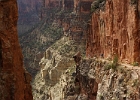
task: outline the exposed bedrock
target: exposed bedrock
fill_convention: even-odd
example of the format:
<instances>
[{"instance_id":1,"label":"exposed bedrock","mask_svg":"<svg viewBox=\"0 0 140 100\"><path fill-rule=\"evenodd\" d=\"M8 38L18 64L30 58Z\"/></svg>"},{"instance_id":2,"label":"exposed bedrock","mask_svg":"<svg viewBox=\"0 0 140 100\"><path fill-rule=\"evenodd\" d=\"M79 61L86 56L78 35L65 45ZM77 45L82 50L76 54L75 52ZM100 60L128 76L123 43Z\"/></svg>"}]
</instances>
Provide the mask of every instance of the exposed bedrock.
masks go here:
<instances>
[{"instance_id":1,"label":"exposed bedrock","mask_svg":"<svg viewBox=\"0 0 140 100\"><path fill-rule=\"evenodd\" d=\"M23 65L23 59L20 46L19 45L17 33L17 27L18 11L17 4L16 0L1 0L0 3L0 100L32 100L31 85L30 87L31 76L24 70Z\"/></svg>"},{"instance_id":2,"label":"exposed bedrock","mask_svg":"<svg viewBox=\"0 0 140 100\"><path fill-rule=\"evenodd\" d=\"M140 62L140 41L139 22L139 6L140 1L132 2L136 0L106 0L105 4L105 6L101 7L102 3L100 3L98 8L95 9L95 4L93 2L93 9L91 10L95 11L92 15L91 22L88 26L87 41L87 47L86 53L88 57L98 56L99 57L101 55L105 57L103 58L111 58L115 55L117 55L119 57L120 61L125 62L131 63L136 62Z\"/></svg>"}]
</instances>

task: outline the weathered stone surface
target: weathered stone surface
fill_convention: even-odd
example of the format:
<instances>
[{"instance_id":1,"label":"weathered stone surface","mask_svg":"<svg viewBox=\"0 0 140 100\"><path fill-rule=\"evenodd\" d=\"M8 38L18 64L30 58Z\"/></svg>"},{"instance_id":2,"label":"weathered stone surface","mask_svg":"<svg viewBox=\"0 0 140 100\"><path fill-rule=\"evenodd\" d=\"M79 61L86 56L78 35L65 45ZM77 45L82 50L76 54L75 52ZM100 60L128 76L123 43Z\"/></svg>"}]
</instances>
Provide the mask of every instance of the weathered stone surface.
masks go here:
<instances>
[{"instance_id":1,"label":"weathered stone surface","mask_svg":"<svg viewBox=\"0 0 140 100\"><path fill-rule=\"evenodd\" d=\"M69 37L69 39L79 41L85 39L86 29L87 29L86 25L87 27L87 22L89 19L89 15L91 11L91 9L90 11L91 5L93 1L94 0L61 0L63 1L59 0L49 0L51 1L46 0L45 2L44 0L45 5L45 9L46 9L51 11L51 8L56 9L60 8L60 12L57 15L56 20L61 20L60 23L62 23L63 31L64 35ZM45 12L44 10L43 12ZM46 16L48 16L47 14Z\"/></svg>"},{"instance_id":2,"label":"weathered stone surface","mask_svg":"<svg viewBox=\"0 0 140 100\"><path fill-rule=\"evenodd\" d=\"M76 45L78 44L74 41L69 40L68 37L63 37L63 38L56 42L56 43L46 50L46 55L41 59L40 64L41 70L37 75L34 80L32 85L33 87L33 91L34 99L37 100L44 100L45 96L46 96L50 99L48 100L66 100L65 97L68 95L72 96L75 92L73 89L74 79L75 69L74 65L75 65L74 59L71 57L74 55L79 57L78 59L81 59L80 56L83 56L84 48L84 46L82 45ZM77 97L76 95L73 97L69 97L69 99L68 100L72 100ZM79 52L81 52L81 54L77 51L78 49L76 48L79 48ZM48 56L52 55L51 56L51 57ZM49 96L47 96L48 93ZM80 60L76 60L78 61ZM42 91L43 90L45 91Z\"/></svg>"},{"instance_id":3,"label":"weathered stone surface","mask_svg":"<svg viewBox=\"0 0 140 100\"><path fill-rule=\"evenodd\" d=\"M131 63L136 62L140 62L140 42L139 23L139 2L137 2L134 4L130 3L130 0L106 0L105 7L102 7L105 9L99 9L100 7L92 14L91 25L90 23L88 27L89 27L87 35L87 48L86 53L88 57L99 56L103 55L105 59L106 58L112 57L115 55L117 55L119 57L120 61L125 62Z\"/></svg>"},{"instance_id":4,"label":"weathered stone surface","mask_svg":"<svg viewBox=\"0 0 140 100\"><path fill-rule=\"evenodd\" d=\"M25 71L23 67L23 59L21 51L18 40L17 31L17 24L18 14L17 9L18 11L16 0L7 0L3 1L0 1L0 91L0 99L3 100L32 100L32 95L31 91L30 80L26 77L28 76L27 72L25 75Z\"/></svg>"},{"instance_id":5,"label":"weathered stone surface","mask_svg":"<svg viewBox=\"0 0 140 100\"><path fill-rule=\"evenodd\" d=\"M75 86L73 87L77 87L79 86L80 88L78 96L78 100L124 100L125 97L125 100L130 100L134 99L135 100L139 100L140 93L139 92L140 75L139 73L140 69L136 69L132 70L128 68L130 67L121 66L123 65L116 66L116 69L111 68L107 69L107 67L113 62L105 62L101 60L89 59L85 59L81 60L79 65L77 65L79 71L76 71L76 75ZM83 98L85 99L82 99Z\"/></svg>"}]
</instances>

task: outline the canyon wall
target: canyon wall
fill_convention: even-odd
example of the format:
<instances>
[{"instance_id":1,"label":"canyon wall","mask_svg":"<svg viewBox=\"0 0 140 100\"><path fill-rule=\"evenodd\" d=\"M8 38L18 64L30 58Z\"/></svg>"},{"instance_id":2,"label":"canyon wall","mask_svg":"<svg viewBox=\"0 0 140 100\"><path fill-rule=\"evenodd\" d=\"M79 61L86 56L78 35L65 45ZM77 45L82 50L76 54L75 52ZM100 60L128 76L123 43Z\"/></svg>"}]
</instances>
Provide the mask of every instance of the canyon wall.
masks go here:
<instances>
[{"instance_id":1,"label":"canyon wall","mask_svg":"<svg viewBox=\"0 0 140 100\"><path fill-rule=\"evenodd\" d=\"M26 23L31 24L39 21L40 17L39 19L40 15L40 13L42 4L42 0L17 0L18 4L18 5L19 19L18 17L19 21L19 24L25 24Z\"/></svg>"},{"instance_id":2,"label":"canyon wall","mask_svg":"<svg viewBox=\"0 0 140 100\"><path fill-rule=\"evenodd\" d=\"M82 2L77 3L76 1L72 0L62 0L62 2L61 2L58 0L47 0L43 2L43 6L44 5L41 9L41 13L40 11L41 17L41 18L40 22L36 25L35 24L34 28L27 32L19 36L20 37L20 41L24 57L24 61L25 67L34 77L38 70L40 70L39 63L39 62L43 56L42 56L46 49L50 46L56 41L60 39L63 35L69 38L69 40L74 40L78 43L80 44L81 42L85 43L85 36L87 27L87 21L91 18L89 17L90 11L90 9L89 8L92 2L92 0L90 0L86 2L87 6L85 8L87 7L88 10L84 11L85 10L79 10L75 11L74 5L77 4L77 8L81 8L84 6L85 1L83 0L84 2L84 3ZM25 30L26 28L23 27L23 25L21 25L21 28ZM59 4L60 2L60 6Z\"/></svg>"},{"instance_id":3,"label":"canyon wall","mask_svg":"<svg viewBox=\"0 0 140 100\"><path fill-rule=\"evenodd\" d=\"M111 58L114 56L118 56L121 62L131 63L136 62L140 62L140 41L139 22L139 1L135 0L105 0L101 0L104 2L99 3L98 5L94 2L93 1L93 8L94 12L92 15L91 22L88 26L87 39L87 48L86 53L88 57L90 57L97 56L97 57L101 56L105 58ZM95 7L95 6L97 6L96 10Z\"/></svg>"},{"instance_id":4,"label":"canyon wall","mask_svg":"<svg viewBox=\"0 0 140 100\"><path fill-rule=\"evenodd\" d=\"M19 35L24 34L28 32L33 29L36 25L38 22L39 24L39 22L41 18L42 1L43 0L17 0L18 6L18 14L19 12L18 17L18 33Z\"/></svg>"},{"instance_id":5,"label":"canyon wall","mask_svg":"<svg viewBox=\"0 0 140 100\"><path fill-rule=\"evenodd\" d=\"M136 67L132 67L134 68L121 64L116 64L114 67L114 62L103 60L95 58L91 58L93 59L83 59L77 63L76 68L76 73L75 82L74 80L75 85L73 87L73 93L75 94L77 93L75 92L78 88L79 92L77 98L77 100L139 100L140 98L140 90L139 86L140 80L140 76L139 71L140 73L140 68ZM75 95L70 95L66 97L69 98L74 96L75 98ZM112 67L109 66L112 65ZM67 89L70 90L70 88ZM68 100L70 99L65 99Z\"/></svg>"},{"instance_id":6,"label":"canyon wall","mask_svg":"<svg viewBox=\"0 0 140 100\"><path fill-rule=\"evenodd\" d=\"M57 23L52 25L62 25L63 30L64 38L58 41L45 51L44 56L41 60L40 65L41 71L37 74L33 83L32 82L34 99L37 100L39 99L42 100L46 99L51 100L140 100L140 86L139 88L140 80L140 67L131 65L132 63L140 62L139 59L140 53L139 48L140 50L139 15L139 1L133 0L127 1L129 0L74 0L74 2L71 0L63 0L62 4L62 9L54 15L56 15L55 20L52 18L50 19ZM57 4L56 2L62 3L59 0L55 2L54 0L50 0L46 5L46 9L50 9L50 14L53 7L48 5L54 5L54 7L59 8L61 5ZM87 58L82 58L83 55L80 55L80 51L76 54L77 51L84 50L84 48L80 48L77 46L83 46L85 37L87 41L86 50L86 54ZM66 6L69 1L75 8L68 9L70 5ZM91 21L89 17L91 12L92 12ZM75 66L72 58L72 54L75 61ZM82 45L77 43L83 43ZM130 62L131 64L125 64ZM92 4L91 9L89 8ZM120 62L118 62L118 58Z\"/></svg>"},{"instance_id":7,"label":"canyon wall","mask_svg":"<svg viewBox=\"0 0 140 100\"><path fill-rule=\"evenodd\" d=\"M19 45L17 31L17 27L18 11L17 4L16 0L1 0L0 3L0 99L3 100L32 100L32 96L30 83L31 79L30 75L24 70L23 65L23 59L20 46Z\"/></svg>"}]
</instances>

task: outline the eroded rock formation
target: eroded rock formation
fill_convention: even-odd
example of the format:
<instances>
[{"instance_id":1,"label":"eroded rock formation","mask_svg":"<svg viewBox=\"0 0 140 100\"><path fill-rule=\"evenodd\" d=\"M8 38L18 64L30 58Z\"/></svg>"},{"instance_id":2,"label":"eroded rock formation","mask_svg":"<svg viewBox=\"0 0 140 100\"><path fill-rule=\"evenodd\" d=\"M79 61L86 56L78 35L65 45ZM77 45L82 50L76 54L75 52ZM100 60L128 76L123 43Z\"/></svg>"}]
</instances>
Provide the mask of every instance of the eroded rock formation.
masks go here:
<instances>
[{"instance_id":1,"label":"eroded rock formation","mask_svg":"<svg viewBox=\"0 0 140 100\"><path fill-rule=\"evenodd\" d=\"M17 31L17 27L18 11L17 4L16 0L1 0L0 3L0 99L3 100L32 100L32 96L30 83L31 79L30 75L26 72L25 71L23 67L23 59L21 51L18 40Z\"/></svg>"},{"instance_id":2,"label":"eroded rock formation","mask_svg":"<svg viewBox=\"0 0 140 100\"><path fill-rule=\"evenodd\" d=\"M140 45L139 24L139 3L135 0L129 0L131 1L123 0L124 1L118 0L74 0L74 3L69 0L63 0L62 4L63 9L55 15L57 15L55 22L59 22L62 26L65 37L57 42L45 52L45 54L40 63L41 71L37 75L33 84L34 97L36 100L40 99L57 100L61 99L68 100L139 100L140 95L139 91L140 91L139 85L140 81L140 67L135 67L129 64L122 63L123 61L129 63L136 62L140 62L139 57L140 51L138 50ZM85 33L87 32L87 58L83 60L79 53L75 54L73 57L75 61L75 66L70 66L74 63L70 56L70 52L74 50L75 46L72 46L75 43L80 42L85 39ZM70 5L67 5L68 1L75 5L72 11L68 9ZM58 7L54 1L55 0L50 0L49 4L52 2L55 7ZM88 17L91 11L93 12L92 15L91 22ZM71 43L72 49L67 45ZM118 58L122 62L118 64ZM108 58L110 61L103 59L104 58ZM89 5L92 5L91 10L90 9ZM87 20L88 22L88 31L87 28Z\"/></svg>"},{"instance_id":3,"label":"eroded rock formation","mask_svg":"<svg viewBox=\"0 0 140 100\"><path fill-rule=\"evenodd\" d=\"M78 68L78 71L76 71L76 75L75 82L74 90L77 90L77 87L79 87L79 93L77 97L77 100L139 100L140 98L139 87L140 79L139 81L140 75L139 73L140 69L138 68L133 68L123 65L118 65L113 67L109 67L112 62L98 59L96 58L92 58L94 59L82 59L76 67ZM67 96L67 98L70 98L70 96ZM75 95L70 95L73 96ZM68 100L70 99L65 99Z\"/></svg>"},{"instance_id":4,"label":"eroded rock formation","mask_svg":"<svg viewBox=\"0 0 140 100\"><path fill-rule=\"evenodd\" d=\"M65 94L67 90L64 90L71 86L68 84L70 83L74 83L72 74L75 70L74 66L75 64L74 60L72 57L77 51L78 49L81 53L82 56L85 51L84 48L86 48L82 45L79 45L74 41L68 39L68 37L63 37L57 42L55 44L48 48L44 54L44 56L41 60L39 64L41 69L39 73L36 76L32 84L33 88L33 92L34 100L43 100L48 98L48 100L64 100L66 94ZM81 59L77 58L80 59L76 61L78 61ZM71 94L71 93L72 92L68 93Z\"/></svg>"},{"instance_id":5,"label":"eroded rock formation","mask_svg":"<svg viewBox=\"0 0 140 100\"><path fill-rule=\"evenodd\" d=\"M98 6L94 1L93 3L94 9L97 5L97 8L92 10L94 10L94 12L92 15L91 23L90 23L88 27L89 27L87 35L87 56L90 57L103 55L105 59L106 58L111 58L115 55L117 55L119 57L120 61L125 62L131 63L136 62L140 62L140 42L139 23L139 2L134 0L106 0L102 0L103 2L98 3ZM105 6L100 6L103 5Z\"/></svg>"},{"instance_id":6,"label":"eroded rock formation","mask_svg":"<svg viewBox=\"0 0 140 100\"><path fill-rule=\"evenodd\" d=\"M22 49L24 56L24 62L26 66L26 69L34 76L37 72L40 69L38 64L42 57L43 52L46 52L44 51L64 34L65 36L69 37L70 40L74 40L78 43L80 44L81 42L85 43L85 36L87 27L87 22L89 19L90 10L91 9L87 8L86 12L82 12L81 10L77 11L74 10L74 4L77 2L73 0L62 0L62 3L61 0L47 0L43 2L44 4L44 6L42 8L40 13L41 13L42 18L41 22L28 32L20 36L21 47L24 49ZM81 2L80 2L76 4L78 5L77 6L81 8L82 6L79 4L82 3L81 4L85 5ZM87 4L91 6L92 0L89 1L91 2L87 1ZM86 2L84 0L82 1ZM63 31L62 29L63 27Z\"/></svg>"}]
</instances>

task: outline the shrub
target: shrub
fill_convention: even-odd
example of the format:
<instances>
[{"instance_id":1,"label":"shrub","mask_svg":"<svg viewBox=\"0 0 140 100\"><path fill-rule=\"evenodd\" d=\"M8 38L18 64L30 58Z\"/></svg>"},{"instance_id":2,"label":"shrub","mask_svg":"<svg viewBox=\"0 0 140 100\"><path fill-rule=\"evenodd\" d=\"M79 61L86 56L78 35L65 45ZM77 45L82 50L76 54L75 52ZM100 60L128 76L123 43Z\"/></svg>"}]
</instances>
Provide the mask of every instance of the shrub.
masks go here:
<instances>
[{"instance_id":1,"label":"shrub","mask_svg":"<svg viewBox=\"0 0 140 100\"><path fill-rule=\"evenodd\" d=\"M137 62L133 62L133 66L139 66L139 63Z\"/></svg>"},{"instance_id":2,"label":"shrub","mask_svg":"<svg viewBox=\"0 0 140 100\"><path fill-rule=\"evenodd\" d=\"M106 64L104 70L108 70L111 69L116 70L116 69L118 65L118 56L114 56L113 61L114 62Z\"/></svg>"},{"instance_id":3,"label":"shrub","mask_svg":"<svg viewBox=\"0 0 140 100\"><path fill-rule=\"evenodd\" d=\"M113 59L112 68L112 69L116 70L116 69L118 65L118 56L116 54Z\"/></svg>"},{"instance_id":4,"label":"shrub","mask_svg":"<svg viewBox=\"0 0 140 100\"><path fill-rule=\"evenodd\" d=\"M106 64L104 68L104 70L108 70L112 68L112 64Z\"/></svg>"}]
</instances>

